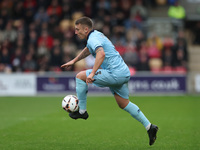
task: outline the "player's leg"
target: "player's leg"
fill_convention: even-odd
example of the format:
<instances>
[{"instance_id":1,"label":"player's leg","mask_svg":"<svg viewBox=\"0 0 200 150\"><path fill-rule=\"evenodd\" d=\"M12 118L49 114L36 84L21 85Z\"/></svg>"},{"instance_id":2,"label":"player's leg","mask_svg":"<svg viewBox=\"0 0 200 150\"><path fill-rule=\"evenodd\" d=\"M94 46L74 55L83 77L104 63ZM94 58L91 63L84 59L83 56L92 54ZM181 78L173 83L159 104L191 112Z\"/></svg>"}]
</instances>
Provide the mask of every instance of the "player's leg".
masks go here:
<instances>
[{"instance_id":1,"label":"player's leg","mask_svg":"<svg viewBox=\"0 0 200 150\"><path fill-rule=\"evenodd\" d=\"M86 106L87 100L86 102L87 97L88 87L86 83L86 71L83 71L79 72L76 76L76 90L77 96L79 100L79 111L80 113L84 113L86 110Z\"/></svg>"},{"instance_id":2,"label":"player's leg","mask_svg":"<svg viewBox=\"0 0 200 150\"><path fill-rule=\"evenodd\" d=\"M156 138L156 133L157 135L158 128L157 126L150 123L149 121L142 112L139 108L138 106L133 103L129 101L128 94L129 94L128 89L128 83L127 85L126 83L119 87L116 87L110 88L112 92L113 93L117 103L119 106L121 108L126 111L134 118L143 124L146 129L149 136L149 145L151 145L155 142Z\"/></svg>"},{"instance_id":3,"label":"player's leg","mask_svg":"<svg viewBox=\"0 0 200 150\"><path fill-rule=\"evenodd\" d=\"M88 70L79 72L76 76L76 90L77 96L79 100L79 112L80 114L84 114L86 110L87 98L88 85L86 84L86 80L87 76L91 73L92 69L90 69ZM110 74L105 70L101 69L98 69L93 78L96 80L93 83L94 85L99 86L107 86L107 84L110 84L112 78Z\"/></svg>"},{"instance_id":4,"label":"player's leg","mask_svg":"<svg viewBox=\"0 0 200 150\"><path fill-rule=\"evenodd\" d=\"M88 114L86 110L87 100L87 95L88 87L86 83L86 79L89 74L90 74L92 70L90 69L88 70L79 72L76 76L76 90L77 96L79 100L79 111L77 112L71 113L69 114L71 118L76 119L81 118L86 119L88 118ZM101 69L99 69L96 73L94 77L95 80L94 83L97 86L105 86L110 83L110 82L112 78L110 74L105 70Z\"/></svg>"},{"instance_id":5,"label":"player's leg","mask_svg":"<svg viewBox=\"0 0 200 150\"><path fill-rule=\"evenodd\" d=\"M121 108L128 112L133 117L137 120L142 123L147 130L149 130L151 123L149 121L142 112L139 108L138 106L131 102L127 99L123 98L117 94L114 94L115 99L119 106Z\"/></svg>"},{"instance_id":6,"label":"player's leg","mask_svg":"<svg viewBox=\"0 0 200 150\"><path fill-rule=\"evenodd\" d=\"M86 81L86 71L83 71L79 72L76 76L76 90L77 96L79 100L79 110L78 112L70 113L69 116L74 119L82 118L83 119L87 119L88 117L88 113L86 112L87 96L88 87L85 81Z\"/></svg>"}]
</instances>

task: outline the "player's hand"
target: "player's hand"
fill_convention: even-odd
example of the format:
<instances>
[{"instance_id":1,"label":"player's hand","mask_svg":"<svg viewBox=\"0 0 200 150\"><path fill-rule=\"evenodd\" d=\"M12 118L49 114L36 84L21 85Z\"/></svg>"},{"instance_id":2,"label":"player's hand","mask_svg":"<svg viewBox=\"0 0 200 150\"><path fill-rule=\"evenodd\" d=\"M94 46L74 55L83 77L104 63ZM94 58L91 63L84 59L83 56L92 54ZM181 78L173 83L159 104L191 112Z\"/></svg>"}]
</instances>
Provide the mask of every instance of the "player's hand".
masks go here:
<instances>
[{"instance_id":1,"label":"player's hand","mask_svg":"<svg viewBox=\"0 0 200 150\"><path fill-rule=\"evenodd\" d=\"M93 73L89 74L89 75L86 79L86 83L89 84L87 83L91 83L95 80L93 78L95 74Z\"/></svg>"},{"instance_id":2,"label":"player's hand","mask_svg":"<svg viewBox=\"0 0 200 150\"><path fill-rule=\"evenodd\" d=\"M65 68L64 67L68 68L70 66L74 65L74 61L72 60L68 62L62 65L61 64L61 68Z\"/></svg>"}]
</instances>

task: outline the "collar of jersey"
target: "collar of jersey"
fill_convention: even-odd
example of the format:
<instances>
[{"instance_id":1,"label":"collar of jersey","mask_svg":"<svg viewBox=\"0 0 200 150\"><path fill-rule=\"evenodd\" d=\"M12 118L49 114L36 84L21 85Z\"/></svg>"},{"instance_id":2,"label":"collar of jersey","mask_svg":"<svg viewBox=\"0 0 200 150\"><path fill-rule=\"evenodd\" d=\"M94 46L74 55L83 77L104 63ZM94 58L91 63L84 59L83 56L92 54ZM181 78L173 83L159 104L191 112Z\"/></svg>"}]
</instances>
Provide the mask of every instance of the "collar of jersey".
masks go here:
<instances>
[{"instance_id":1,"label":"collar of jersey","mask_svg":"<svg viewBox=\"0 0 200 150\"><path fill-rule=\"evenodd\" d=\"M94 29L90 31L87 37L87 41L89 37L92 32L94 32Z\"/></svg>"}]
</instances>

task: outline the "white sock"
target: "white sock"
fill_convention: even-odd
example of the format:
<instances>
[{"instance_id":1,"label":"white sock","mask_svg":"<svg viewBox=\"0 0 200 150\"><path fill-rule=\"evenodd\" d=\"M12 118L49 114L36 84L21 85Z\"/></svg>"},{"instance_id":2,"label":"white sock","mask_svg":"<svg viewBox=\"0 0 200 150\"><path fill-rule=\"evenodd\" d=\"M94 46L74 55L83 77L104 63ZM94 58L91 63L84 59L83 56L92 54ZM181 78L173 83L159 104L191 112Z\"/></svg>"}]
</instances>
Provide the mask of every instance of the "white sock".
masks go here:
<instances>
[{"instance_id":1,"label":"white sock","mask_svg":"<svg viewBox=\"0 0 200 150\"><path fill-rule=\"evenodd\" d=\"M150 123L145 127L147 131L150 129L151 123Z\"/></svg>"},{"instance_id":2,"label":"white sock","mask_svg":"<svg viewBox=\"0 0 200 150\"><path fill-rule=\"evenodd\" d=\"M86 111L86 109L79 109L79 113L82 114L84 114Z\"/></svg>"}]
</instances>

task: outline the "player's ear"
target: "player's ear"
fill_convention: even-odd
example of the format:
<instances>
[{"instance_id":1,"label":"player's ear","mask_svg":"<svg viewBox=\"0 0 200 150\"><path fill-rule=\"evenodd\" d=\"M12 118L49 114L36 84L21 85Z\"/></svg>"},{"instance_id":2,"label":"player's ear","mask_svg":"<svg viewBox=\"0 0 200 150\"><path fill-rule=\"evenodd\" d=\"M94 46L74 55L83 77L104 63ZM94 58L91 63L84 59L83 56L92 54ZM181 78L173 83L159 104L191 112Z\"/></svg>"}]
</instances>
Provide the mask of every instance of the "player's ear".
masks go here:
<instances>
[{"instance_id":1,"label":"player's ear","mask_svg":"<svg viewBox=\"0 0 200 150\"><path fill-rule=\"evenodd\" d=\"M84 28L84 32L87 33L89 29L86 25Z\"/></svg>"}]
</instances>

